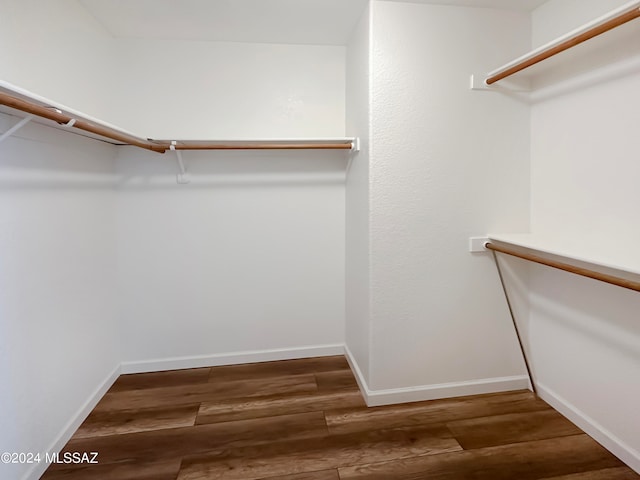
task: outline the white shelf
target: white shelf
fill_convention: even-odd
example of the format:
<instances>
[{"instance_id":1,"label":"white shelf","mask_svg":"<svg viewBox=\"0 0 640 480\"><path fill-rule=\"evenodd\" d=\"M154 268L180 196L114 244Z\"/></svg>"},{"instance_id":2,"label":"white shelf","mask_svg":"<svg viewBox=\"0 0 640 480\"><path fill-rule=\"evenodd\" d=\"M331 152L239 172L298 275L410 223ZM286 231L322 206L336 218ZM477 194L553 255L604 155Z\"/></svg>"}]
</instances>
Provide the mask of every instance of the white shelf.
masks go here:
<instances>
[{"instance_id":1,"label":"white shelf","mask_svg":"<svg viewBox=\"0 0 640 480\"><path fill-rule=\"evenodd\" d=\"M513 84L517 90L526 89L529 75L522 77L524 70L531 69L538 73L545 68L540 66L549 62L554 66L554 62L549 60L559 53L563 53L564 60L568 60L567 52L571 49L586 42L593 42L593 38L601 38L605 32L635 20L636 25L640 9L640 0L633 0L610 12L586 24L493 70L485 75L472 75L471 89L489 89L497 87L500 83L511 88ZM513 75L519 75L520 79L509 79ZM635 44L635 36L629 40ZM487 86L486 80L493 84Z\"/></svg>"},{"instance_id":2,"label":"white shelf","mask_svg":"<svg viewBox=\"0 0 640 480\"><path fill-rule=\"evenodd\" d=\"M34 122L118 145L133 145L163 153L171 148L177 150L313 150L359 151L359 139L351 137L319 138L218 139L187 140L172 138L167 140L153 139L129 132L111 124L102 121L4 81L0 80L0 92L3 96L0 112L24 118L28 117Z\"/></svg>"},{"instance_id":3,"label":"white shelf","mask_svg":"<svg viewBox=\"0 0 640 480\"><path fill-rule=\"evenodd\" d=\"M571 261L584 263L591 266L604 268L627 274L640 275L640 239L636 238L616 239L614 244L610 239L607 243L603 239L590 236L573 237L573 238L549 235L531 234L487 234L488 238L493 241L527 249L539 253L551 255Z\"/></svg>"},{"instance_id":4,"label":"white shelf","mask_svg":"<svg viewBox=\"0 0 640 480\"><path fill-rule=\"evenodd\" d=\"M5 93L42 106L49 107L65 113L72 117L86 121L98 126L132 137L142 140L145 138L137 133L130 132L114 125L103 121L73 109L67 106L29 91L5 81L0 80L0 92ZM68 127L59 124L53 121L35 116L32 121L55 128L69 130ZM26 116L25 113L8 107L0 106L0 112L12 115ZM74 133L96 139L105 139L103 137L86 132L81 132L75 131ZM118 145L122 145L123 143L110 140L108 142Z\"/></svg>"}]
</instances>

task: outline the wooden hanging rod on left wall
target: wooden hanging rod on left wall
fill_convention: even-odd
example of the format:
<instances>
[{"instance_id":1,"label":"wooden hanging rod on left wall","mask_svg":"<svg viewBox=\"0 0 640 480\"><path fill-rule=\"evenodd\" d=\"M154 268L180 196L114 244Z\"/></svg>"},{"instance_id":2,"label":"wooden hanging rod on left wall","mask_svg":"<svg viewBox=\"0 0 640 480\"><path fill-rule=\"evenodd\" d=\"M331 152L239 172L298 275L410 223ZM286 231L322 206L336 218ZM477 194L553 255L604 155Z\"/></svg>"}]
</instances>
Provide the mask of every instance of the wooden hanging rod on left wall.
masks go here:
<instances>
[{"instance_id":1,"label":"wooden hanging rod on left wall","mask_svg":"<svg viewBox=\"0 0 640 480\"><path fill-rule=\"evenodd\" d=\"M77 119L52 107L48 107L29 102L17 97L0 92L0 104L20 111L54 121L60 124L75 128L119 142L160 153L165 153L169 148L168 146L156 144L144 139L137 138L109 128L93 124L84 120Z\"/></svg>"},{"instance_id":2,"label":"wooden hanging rod on left wall","mask_svg":"<svg viewBox=\"0 0 640 480\"><path fill-rule=\"evenodd\" d=\"M283 141L258 141L206 142L180 142L175 145L175 150L353 150L353 141L349 140L341 141L332 141L325 143L311 140L306 142L300 141L289 142Z\"/></svg>"},{"instance_id":3,"label":"wooden hanging rod on left wall","mask_svg":"<svg viewBox=\"0 0 640 480\"><path fill-rule=\"evenodd\" d=\"M140 138L107 126L97 125L89 121L77 118L56 108L30 102L21 98L0 92L0 104L23 112L57 122L70 128L77 128L96 135L124 144L134 146L159 153L164 153L169 150L353 150L357 144L355 139L317 140L295 140L291 141L283 140L209 141L184 141L172 142Z\"/></svg>"}]
</instances>

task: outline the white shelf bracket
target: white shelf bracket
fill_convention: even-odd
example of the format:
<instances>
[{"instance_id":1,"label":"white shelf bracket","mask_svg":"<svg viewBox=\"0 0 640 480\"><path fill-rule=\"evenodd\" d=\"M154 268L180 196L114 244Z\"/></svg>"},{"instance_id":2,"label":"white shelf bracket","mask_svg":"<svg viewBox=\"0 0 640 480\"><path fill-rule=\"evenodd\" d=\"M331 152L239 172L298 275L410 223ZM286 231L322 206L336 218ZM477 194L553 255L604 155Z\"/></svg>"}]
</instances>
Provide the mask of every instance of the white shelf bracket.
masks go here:
<instances>
[{"instance_id":1,"label":"white shelf bracket","mask_svg":"<svg viewBox=\"0 0 640 480\"><path fill-rule=\"evenodd\" d=\"M470 89L473 90L487 90L491 89L486 83L483 76L476 74L472 74L470 77Z\"/></svg>"},{"instance_id":2,"label":"white shelf bracket","mask_svg":"<svg viewBox=\"0 0 640 480\"><path fill-rule=\"evenodd\" d=\"M28 115L25 117L8 130L1 135L0 136L0 144L6 139L12 135L31 121L35 117L32 115Z\"/></svg>"},{"instance_id":3,"label":"white shelf bracket","mask_svg":"<svg viewBox=\"0 0 640 480\"><path fill-rule=\"evenodd\" d=\"M499 86L497 83L490 85L486 85L486 75L478 74L472 74L470 77L470 90L477 90L511 92L531 92L531 83L529 79L521 78L516 80L512 78L503 80L501 80Z\"/></svg>"},{"instance_id":4,"label":"white shelf bracket","mask_svg":"<svg viewBox=\"0 0 640 480\"><path fill-rule=\"evenodd\" d=\"M186 184L190 183L190 179L189 174L186 168L183 160L181 151L180 151L175 148L177 143L176 141L171 141L170 150L176 152L177 160L180 171L177 175L177 184Z\"/></svg>"},{"instance_id":5,"label":"white shelf bracket","mask_svg":"<svg viewBox=\"0 0 640 480\"><path fill-rule=\"evenodd\" d=\"M469 252L473 253L477 253L486 252L487 250L485 246L489 241L489 237L469 237Z\"/></svg>"},{"instance_id":6,"label":"white shelf bracket","mask_svg":"<svg viewBox=\"0 0 640 480\"><path fill-rule=\"evenodd\" d=\"M359 137L355 137L352 142L352 148L351 148L346 169L346 175L350 171L351 165L355 155L360 151L360 139Z\"/></svg>"}]
</instances>

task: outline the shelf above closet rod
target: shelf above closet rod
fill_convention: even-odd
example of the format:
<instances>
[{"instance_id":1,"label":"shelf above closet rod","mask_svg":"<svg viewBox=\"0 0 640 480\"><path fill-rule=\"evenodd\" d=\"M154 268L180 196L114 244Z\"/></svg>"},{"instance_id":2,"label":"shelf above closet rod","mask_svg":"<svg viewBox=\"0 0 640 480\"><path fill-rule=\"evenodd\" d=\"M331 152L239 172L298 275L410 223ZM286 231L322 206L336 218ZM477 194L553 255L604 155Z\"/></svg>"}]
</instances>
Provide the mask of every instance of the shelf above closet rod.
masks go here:
<instances>
[{"instance_id":1,"label":"shelf above closet rod","mask_svg":"<svg viewBox=\"0 0 640 480\"><path fill-rule=\"evenodd\" d=\"M206 141L197 142L179 141L174 145L175 150L353 150L355 147L355 139L349 138L342 139L329 139L323 140L319 139L299 140L270 140Z\"/></svg>"},{"instance_id":2,"label":"shelf above closet rod","mask_svg":"<svg viewBox=\"0 0 640 480\"><path fill-rule=\"evenodd\" d=\"M104 126L96 125L88 121L70 115L63 112L55 107L49 107L30 102L17 97L0 92L0 104L26 113L50 120L70 128L75 128L118 142L161 153L169 149L163 145L156 144L141 138L137 138L116 130Z\"/></svg>"},{"instance_id":3,"label":"shelf above closet rod","mask_svg":"<svg viewBox=\"0 0 640 480\"><path fill-rule=\"evenodd\" d=\"M337 138L285 139L251 140L178 140L174 141L149 139L136 136L97 120L90 119L85 115L70 110L4 82L0 82L0 87L6 91L15 92L20 96L16 96L0 91L0 105L51 121L58 125L52 125L57 128L76 128L105 139L116 145L130 145L160 153L164 153L169 150L342 150L359 151L358 138L341 137Z\"/></svg>"},{"instance_id":4,"label":"shelf above closet rod","mask_svg":"<svg viewBox=\"0 0 640 480\"><path fill-rule=\"evenodd\" d=\"M549 43L501 67L489 73L485 81L486 85L491 85L514 74L560 53L597 36L640 17L640 1L637 0L626 4L604 16L597 19Z\"/></svg>"},{"instance_id":5,"label":"shelf above closet rod","mask_svg":"<svg viewBox=\"0 0 640 480\"><path fill-rule=\"evenodd\" d=\"M547 259L536 255L521 252L517 250L497 245L488 241L484 246L490 250L519 258L568 272L600 281L635 291L640 293L640 282L637 282L591 270L586 268L578 267L568 264Z\"/></svg>"}]
</instances>

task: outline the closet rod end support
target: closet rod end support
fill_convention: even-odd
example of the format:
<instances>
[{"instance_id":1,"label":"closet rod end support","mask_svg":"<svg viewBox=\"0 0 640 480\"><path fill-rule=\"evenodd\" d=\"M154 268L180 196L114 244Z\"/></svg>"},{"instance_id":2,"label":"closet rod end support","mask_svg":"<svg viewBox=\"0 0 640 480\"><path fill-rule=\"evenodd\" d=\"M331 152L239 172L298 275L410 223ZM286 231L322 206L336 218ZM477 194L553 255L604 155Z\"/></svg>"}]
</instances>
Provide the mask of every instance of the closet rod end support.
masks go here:
<instances>
[{"instance_id":1,"label":"closet rod end support","mask_svg":"<svg viewBox=\"0 0 640 480\"><path fill-rule=\"evenodd\" d=\"M469 252L474 253L480 253L488 251L485 245L489 243L489 237L469 237Z\"/></svg>"}]
</instances>

